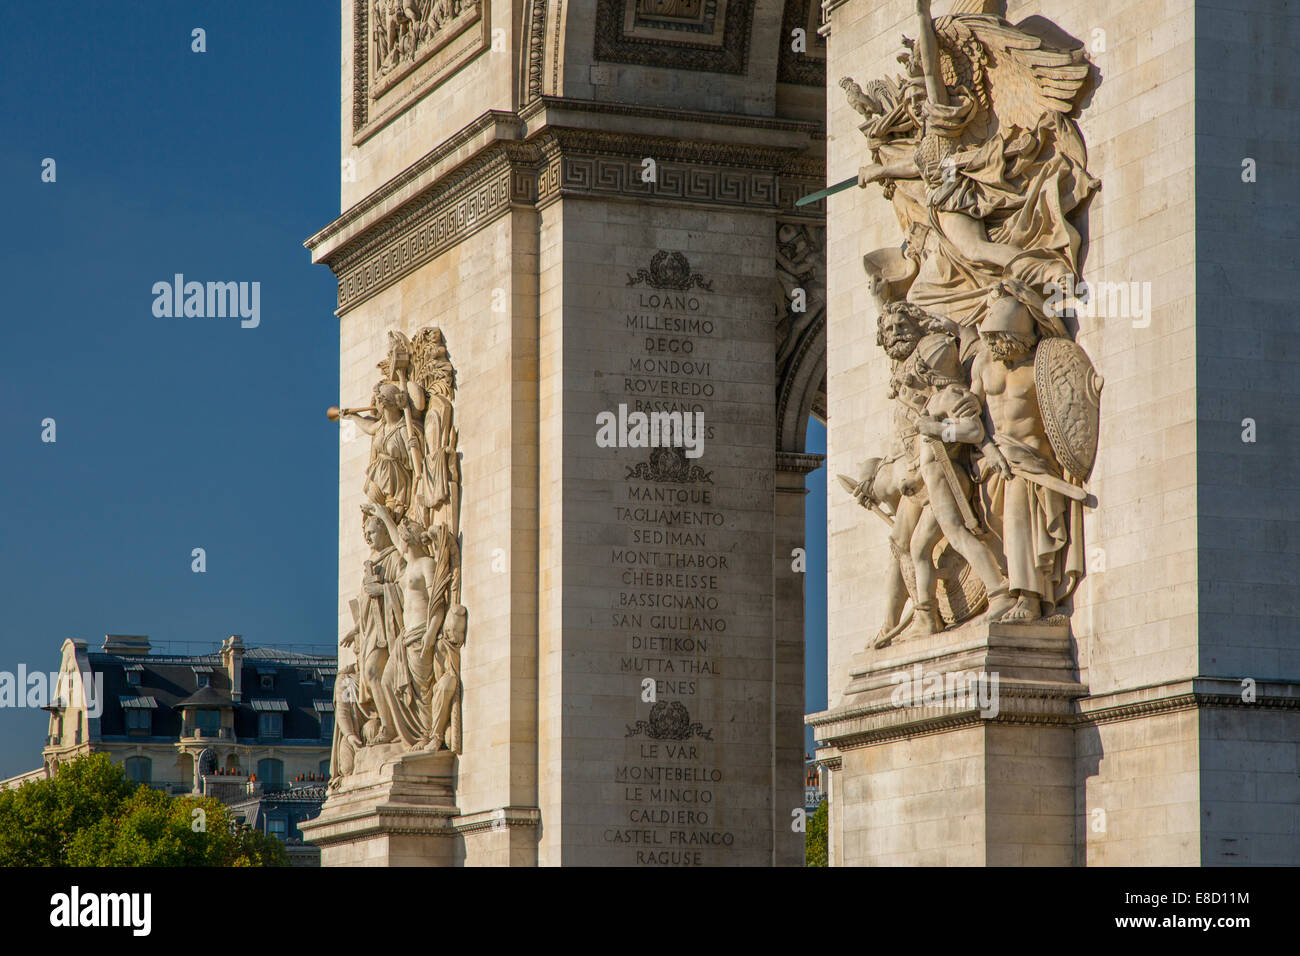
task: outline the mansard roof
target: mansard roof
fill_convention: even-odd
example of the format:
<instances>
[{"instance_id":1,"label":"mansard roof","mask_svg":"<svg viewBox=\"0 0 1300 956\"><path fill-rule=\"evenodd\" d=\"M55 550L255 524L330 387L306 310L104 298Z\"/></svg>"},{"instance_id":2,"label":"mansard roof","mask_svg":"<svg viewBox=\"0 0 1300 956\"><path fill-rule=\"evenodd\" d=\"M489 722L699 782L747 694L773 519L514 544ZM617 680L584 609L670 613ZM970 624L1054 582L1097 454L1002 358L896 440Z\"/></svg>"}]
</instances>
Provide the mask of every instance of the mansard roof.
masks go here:
<instances>
[{"instance_id":1,"label":"mansard roof","mask_svg":"<svg viewBox=\"0 0 1300 956\"><path fill-rule=\"evenodd\" d=\"M278 650L272 647L245 647L241 671L241 699L234 701L230 677L219 653L201 654L118 654L92 650L87 656L93 674L102 674L104 700L97 738L127 737L126 710L146 699L154 702L151 737L179 738L182 727L182 707L232 708L237 739L251 741L258 737L258 711L273 710L283 713L283 741L319 741L322 715L317 702L333 699L333 683L337 665L336 657ZM135 683L127 681L129 671L139 676ZM207 679L207 686L200 686L200 677ZM264 677L271 686L262 686Z\"/></svg>"}]
</instances>

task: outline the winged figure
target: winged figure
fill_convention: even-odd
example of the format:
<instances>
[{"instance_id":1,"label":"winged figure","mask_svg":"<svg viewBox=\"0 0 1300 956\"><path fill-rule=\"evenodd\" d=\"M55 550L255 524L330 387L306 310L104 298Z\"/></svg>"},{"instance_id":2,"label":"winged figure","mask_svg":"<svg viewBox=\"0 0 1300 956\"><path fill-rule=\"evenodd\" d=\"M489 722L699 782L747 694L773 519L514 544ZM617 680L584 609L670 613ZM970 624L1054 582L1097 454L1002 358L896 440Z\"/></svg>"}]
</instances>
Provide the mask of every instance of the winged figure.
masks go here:
<instances>
[{"instance_id":1,"label":"winged figure","mask_svg":"<svg viewBox=\"0 0 1300 956\"><path fill-rule=\"evenodd\" d=\"M907 73L895 83L874 82L864 91L850 80L842 81L851 104L869 118L864 130L875 161L859 170L859 186L882 182L909 237L909 251L919 262L919 272L908 300L972 330L983 317L989 290L1004 277L1039 286L1077 276L1080 236L1068 218L1101 184L1087 172L1086 148L1072 116L1088 84L1091 68L1082 49L1055 49L1038 36L985 11L989 4L973 0L957 3L955 13L932 20L929 0L917 0L918 38L905 38L899 59ZM1049 317L1044 335L1065 334Z\"/></svg>"}]
</instances>

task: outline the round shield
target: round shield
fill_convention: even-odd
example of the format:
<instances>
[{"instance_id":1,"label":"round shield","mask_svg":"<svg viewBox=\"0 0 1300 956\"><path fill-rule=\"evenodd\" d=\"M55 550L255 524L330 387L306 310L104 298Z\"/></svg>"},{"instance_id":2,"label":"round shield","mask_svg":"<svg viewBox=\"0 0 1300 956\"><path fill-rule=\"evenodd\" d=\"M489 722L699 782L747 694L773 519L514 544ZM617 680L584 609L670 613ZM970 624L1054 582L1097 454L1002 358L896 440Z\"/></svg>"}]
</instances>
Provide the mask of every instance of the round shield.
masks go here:
<instances>
[{"instance_id":1,"label":"round shield","mask_svg":"<svg viewBox=\"0 0 1300 956\"><path fill-rule=\"evenodd\" d=\"M982 611L987 605L984 585L965 560L942 538L935 549L933 558L936 570L936 588L937 610L944 625L949 626L965 621ZM914 605L918 602L915 569L910 556L895 549L891 538L891 547L898 559L905 585Z\"/></svg>"},{"instance_id":2,"label":"round shield","mask_svg":"<svg viewBox=\"0 0 1300 956\"><path fill-rule=\"evenodd\" d=\"M1081 482L1088 478L1095 462L1099 427L1100 397L1103 381L1083 349L1068 338L1050 337L1038 342L1034 365L1035 386L1047 437L1061 464L1071 476Z\"/></svg>"}]
</instances>

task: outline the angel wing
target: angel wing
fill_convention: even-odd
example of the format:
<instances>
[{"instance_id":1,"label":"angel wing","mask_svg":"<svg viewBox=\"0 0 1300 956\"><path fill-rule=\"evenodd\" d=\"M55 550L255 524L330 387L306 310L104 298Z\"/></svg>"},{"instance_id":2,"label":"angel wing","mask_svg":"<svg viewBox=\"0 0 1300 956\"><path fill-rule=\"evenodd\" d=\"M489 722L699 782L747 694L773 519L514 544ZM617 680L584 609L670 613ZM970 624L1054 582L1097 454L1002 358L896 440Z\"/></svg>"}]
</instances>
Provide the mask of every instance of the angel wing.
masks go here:
<instances>
[{"instance_id":1,"label":"angel wing","mask_svg":"<svg viewBox=\"0 0 1300 956\"><path fill-rule=\"evenodd\" d=\"M444 335L438 326L421 328L412 338L410 342L412 378L429 392L442 392L448 394L454 389L455 373L450 361Z\"/></svg>"},{"instance_id":2,"label":"angel wing","mask_svg":"<svg viewBox=\"0 0 1300 956\"><path fill-rule=\"evenodd\" d=\"M1091 69L1082 50L1061 50L1046 46L1042 39L1017 28L994 16L961 15L938 18L934 25L942 47L969 61L976 86L972 89L995 116L999 127L1015 126L1025 129L1033 129L1046 112L1068 114L1073 110Z\"/></svg>"},{"instance_id":3,"label":"angel wing","mask_svg":"<svg viewBox=\"0 0 1300 956\"><path fill-rule=\"evenodd\" d=\"M949 15L968 14L1000 14L1005 5L1004 0L954 0L949 11Z\"/></svg>"}]
</instances>

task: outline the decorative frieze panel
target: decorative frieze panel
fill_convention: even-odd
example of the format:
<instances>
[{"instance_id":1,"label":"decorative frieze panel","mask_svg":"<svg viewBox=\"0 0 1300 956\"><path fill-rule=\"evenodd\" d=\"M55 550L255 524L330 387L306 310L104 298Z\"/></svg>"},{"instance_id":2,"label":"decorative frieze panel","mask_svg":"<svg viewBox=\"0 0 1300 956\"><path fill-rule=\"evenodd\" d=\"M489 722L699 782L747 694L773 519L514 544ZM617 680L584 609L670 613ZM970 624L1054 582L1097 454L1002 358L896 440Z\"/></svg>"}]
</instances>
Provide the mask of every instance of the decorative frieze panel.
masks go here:
<instances>
[{"instance_id":1,"label":"decorative frieze panel","mask_svg":"<svg viewBox=\"0 0 1300 956\"><path fill-rule=\"evenodd\" d=\"M746 70L754 12L755 0L598 0L594 55L597 61L618 62L660 67L723 73L743 74Z\"/></svg>"},{"instance_id":2,"label":"decorative frieze panel","mask_svg":"<svg viewBox=\"0 0 1300 956\"><path fill-rule=\"evenodd\" d=\"M439 185L399 209L344 246L326 262L339 280L337 313L343 313L502 215L514 203L532 203L536 195L535 151L515 143L501 143L461 169Z\"/></svg>"},{"instance_id":3,"label":"decorative frieze panel","mask_svg":"<svg viewBox=\"0 0 1300 956\"><path fill-rule=\"evenodd\" d=\"M420 97L437 87L448 75L489 46L488 11L482 0L354 0L353 143L361 142Z\"/></svg>"}]
</instances>

